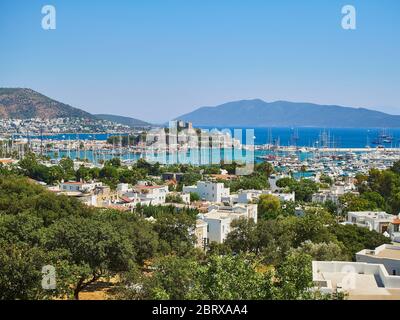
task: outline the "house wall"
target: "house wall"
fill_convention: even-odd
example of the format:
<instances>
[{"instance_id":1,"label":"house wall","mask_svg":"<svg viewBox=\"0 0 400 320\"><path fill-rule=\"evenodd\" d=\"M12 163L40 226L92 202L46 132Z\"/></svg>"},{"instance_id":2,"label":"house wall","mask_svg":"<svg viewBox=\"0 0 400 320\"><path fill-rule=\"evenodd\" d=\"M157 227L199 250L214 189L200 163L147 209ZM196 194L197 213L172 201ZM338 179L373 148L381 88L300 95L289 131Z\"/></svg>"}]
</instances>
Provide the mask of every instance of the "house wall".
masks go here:
<instances>
[{"instance_id":1,"label":"house wall","mask_svg":"<svg viewBox=\"0 0 400 320\"><path fill-rule=\"evenodd\" d=\"M374 264L359 262L344 262L330 261L332 262L324 261L313 261L312 265L313 271L313 281L317 282L323 280L318 273L319 272L341 273L350 268L356 273L361 274L369 274L374 275L379 277L386 289L387 288L400 288L400 276L395 276L389 275L385 267L381 264Z\"/></svg>"},{"instance_id":2,"label":"house wall","mask_svg":"<svg viewBox=\"0 0 400 320\"><path fill-rule=\"evenodd\" d=\"M392 250L400 250L399 246L383 245L373 250L363 250L357 253L356 254L356 262L362 262L374 264L383 264L387 271L389 275L396 275L400 276L400 259L386 258L377 256L381 251L387 249L385 248L389 248ZM375 253L375 255L369 254L367 253Z\"/></svg>"},{"instance_id":3,"label":"house wall","mask_svg":"<svg viewBox=\"0 0 400 320\"><path fill-rule=\"evenodd\" d=\"M203 248L204 244L204 241L207 240L208 237L207 232L207 228L208 224L206 223L200 225L196 225L195 233L196 239L196 247L201 248Z\"/></svg>"},{"instance_id":4,"label":"house wall","mask_svg":"<svg viewBox=\"0 0 400 320\"><path fill-rule=\"evenodd\" d=\"M223 183L216 183L205 181L199 181L196 186L192 186L184 187L182 192L187 193L194 192L198 194L201 199L212 202L222 202L222 197L226 197L229 196L230 192L229 188L225 188Z\"/></svg>"},{"instance_id":5,"label":"house wall","mask_svg":"<svg viewBox=\"0 0 400 320\"><path fill-rule=\"evenodd\" d=\"M214 219L205 217L204 222L205 220L208 224L208 229L207 236L209 240L209 242L212 242L223 243L231 229L230 228L231 219Z\"/></svg>"}]
</instances>

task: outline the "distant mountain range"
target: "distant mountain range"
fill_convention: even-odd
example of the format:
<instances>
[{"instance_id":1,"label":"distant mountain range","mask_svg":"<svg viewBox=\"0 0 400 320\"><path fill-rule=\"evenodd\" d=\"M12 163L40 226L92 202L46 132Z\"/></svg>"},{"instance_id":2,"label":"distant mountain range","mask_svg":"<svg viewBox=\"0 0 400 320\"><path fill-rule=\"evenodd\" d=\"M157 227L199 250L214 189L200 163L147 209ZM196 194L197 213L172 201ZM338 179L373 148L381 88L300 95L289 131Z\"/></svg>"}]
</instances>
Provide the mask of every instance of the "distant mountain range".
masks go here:
<instances>
[{"instance_id":1,"label":"distant mountain range","mask_svg":"<svg viewBox=\"0 0 400 320\"><path fill-rule=\"evenodd\" d=\"M321 105L309 103L298 103L283 101L278 101L269 103L259 99L253 100L244 100L226 103L215 107L203 107L175 119L193 122L193 126L236 127L234 126L251 127L350 127L400 127L400 116L396 115L390 115L382 112L361 108L355 108L332 105Z\"/></svg>"},{"instance_id":2,"label":"distant mountain range","mask_svg":"<svg viewBox=\"0 0 400 320\"><path fill-rule=\"evenodd\" d=\"M125 125L132 127L146 127L151 126L151 124L147 122L133 118L121 116L106 114L96 114L95 117L102 120L105 120Z\"/></svg>"},{"instance_id":3,"label":"distant mountain range","mask_svg":"<svg viewBox=\"0 0 400 320\"><path fill-rule=\"evenodd\" d=\"M30 89L20 88L0 88L0 119L21 119L40 118L44 119L63 118L72 118L101 119L106 120L133 127L144 126L148 126L151 124L137 119L111 115L93 115L80 109L71 106L54 100L37 92Z\"/></svg>"},{"instance_id":4,"label":"distant mountain range","mask_svg":"<svg viewBox=\"0 0 400 320\"><path fill-rule=\"evenodd\" d=\"M89 113L82 110L49 98L37 92L30 89L16 88L0 88L0 118L10 118L19 119L40 118L46 119L57 118L64 118L69 117L94 119L94 116Z\"/></svg>"},{"instance_id":5,"label":"distant mountain range","mask_svg":"<svg viewBox=\"0 0 400 320\"><path fill-rule=\"evenodd\" d=\"M307 103L298 103L283 101L278 101L269 103L259 99L229 102L215 107L203 107L175 119L193 122L194 126L237 127L355 127L384 127L389 128L400 127L400 116L362 108L355 108L332 105L322 105ZM150 126L149 123L134 118L105 114L93 115L82 110L54 100L30 89L18 88L0 88L0 118L12 118L17 119L40 118L46 119L59 118L75 118L102 119L133 127L141 127Z\"/></svg>"}]
</instances>

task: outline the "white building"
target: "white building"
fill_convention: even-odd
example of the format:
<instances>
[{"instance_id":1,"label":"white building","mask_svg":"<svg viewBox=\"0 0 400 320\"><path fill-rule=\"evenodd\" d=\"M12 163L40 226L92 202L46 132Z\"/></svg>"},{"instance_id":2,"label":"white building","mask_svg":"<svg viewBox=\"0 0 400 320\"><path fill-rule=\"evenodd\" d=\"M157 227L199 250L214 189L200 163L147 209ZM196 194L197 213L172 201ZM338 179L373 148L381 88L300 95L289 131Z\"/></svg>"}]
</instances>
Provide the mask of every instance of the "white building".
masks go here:
<instances>
[{"instance_id":1,"label":"white building","mask_svg":"<svg viewBox=\"0 0 400 320\"><path fill-rule=\"evenodd\" d=\"M213 206L209 207L209 212L201 216L201 220L205 221L207 224L207 234L208 242L212 242L223 243L228 235L232 230L231 224L234 220L241 219L252 219L257 223L257 205L253 204L240 204L229 207L223 207Z\"/></svg>"},{"instance_id":2,"label":"white building","mask_svg":"<svg viewBox=\"0 0 400 320\"><path fill-rule=\"evenodd\" d=\"M328 201L332 201L333 203L338 204L339 202L339 195L333 193L329 190L323 190L319 192L312 195L312 202L320 203L324 203Z\"/></svg>"},{"instance_id":3,"label":"white building","mask_svg":"<svg viewBox=\"0 0 400 320\"><path fill-rule=\"evenodd\" d=\"M291 192L293 193L271 193L271 195L277 196L280 200L281 201L287 202L292 201L290 202L295 202L295 192Z\"/></svg>"},{"instance_id":4,"label":"white building","mask_svg":"<svg viewBox=\"0 0 400 320\"><path fill-rule=\"evenodd\" d=\"M120 193L125 193L129 191L130 191L129 184L125 183L119 183L117 186L117 192Z\"/></svg>"},{"instance_id":5,"label":"white building","mask_svg":"<svg viewBox=\"0 0 400 320\"><path fill-rule=\"evenodd\" d=\"M164 204L166 200L166 196L169 191L167 186L154 186L138 185L134 187L132 191L126 193L121 196L121 200L126 203L126 205L130 207L134 207L139 204L144 205L159 205Z\"/></svg>"},{"instance_id":6,"label":"white building","mask_svg":"<svg viewBox=\"0 0 400 320\"><path fill-rule=\"evenodd\" d=\"M390 275L383 264L375 264L362 262L328 261L312 261L313 282L315 286L315 290L319 290L321 293L330 294L337 292L342 292L347 294L350 300L400 300L400 276Z\"/></svg>"},{"instance_id":7,"label":"white building","mask_svg":"<svg viewBox=\"0 0 400 320\"><path fill-rule=\"evenodd\" d=\"M204 249L208 243L208 232L207 234L208 227L208 223L205 221L201 219L197 219L196 222L195 232L196 242L195 246L198 248L202 248Z\"/></svg>"},{"instance_id":8,"label":"white building","mask_svg":"<svg viewBox=\"0 0 400 320\"><path fill-rule=\"evenodd\" d=\"M272 195L277 197L282 201L295 201L295 194L294 192L290 193L283 193L275 192L275 193L270 190L241 190L236 194L232 194L226 197L222 197L222 202L227 203L234 204L238 203L245 204L250 203L256 201L260 198L261 195Z\"/></svg>"},{"instance_id":9,"label":"white building","mask_svg":"<svg viewBox=\"0 0 400 320\"><path fill-rule=\"evenodd\" d=\"M219 203L223 202L221 198L229 196L230 192L230 188L225 188L223 183L218 183L207 181L199 181L196 186L183 186L183 193L197 193L202 200L207 201Z\"/></svg>"},{"instance_id":10,"label":"white building","mask_svg":"<svg viewBox=\"0 0 400 320\"><path fill-rule=\"evenodd\" d=\"M389 236L389 229L390 225L397 217L393 215L389 214L385 212L363 211L357 212L348 212L348 217L347 221L350 223L355 224L359 226L368 228L370 231L374 230L382 234L386 232Z\"/></svg>"},{"instance_id":11,"label":"white building","mask_svg":"<svg viewBox=\"0 0 400 320\"><path fill-rule=\"evenodd\" d=\"M395 219L391 222L391 223L389 227L389 231L392 241L396 242L400 242L400 219L399 217Z\"/></svg>"},{"instance_id":12,"label":"white building","mask_svg":"<svg viewBox=\"0 0 400 320\"><path fill-rule=\"evenodd\" d=\"M102 186L102 182L92 182L88 183L84 182L62 182L60 185L60 191L65 192L79 192L88 193L94 191L97 187L101 187Z\"/></svg>"},{"instance_id":13,"label":"white building","mask_svg":"<svg viewBox=\"0 0 400 320\"><path fill-rule=\"evenodd\" d=\"M319 190L319 192L312 195L312 202L323 203L327 201L331 201L335 203L335 204L339 204L339 198L345 194L351 192L355 194L358 194L358 192L353 192L354 186L349 184L347 185L335 185L333 186L329 189L323 189Z\"/></svg>"},{"instance_id":14,"label":"white building","mask_svg":"<svg viewBox=\"0 0 400 320\"><path fill-rule=\"evenodd\" d=\"M384 244L374 250L365 249L357 253L356 254L356 262L362 262L376 264L380 264L384 265L389 275L396 275L400 276L400 246L391 245L387 244Z\"/></svg>"},{"instance_id":15,"label":"white building","mask_svg":"<svg viewBox=\"0 0 400 320\"><path fill-rule=\"evenodd\" d=\"M77 195L77 199L84 204L88 206L98 206L97 195L91 194L82 194L78 196Z\"/></svg>"}]
</instances>

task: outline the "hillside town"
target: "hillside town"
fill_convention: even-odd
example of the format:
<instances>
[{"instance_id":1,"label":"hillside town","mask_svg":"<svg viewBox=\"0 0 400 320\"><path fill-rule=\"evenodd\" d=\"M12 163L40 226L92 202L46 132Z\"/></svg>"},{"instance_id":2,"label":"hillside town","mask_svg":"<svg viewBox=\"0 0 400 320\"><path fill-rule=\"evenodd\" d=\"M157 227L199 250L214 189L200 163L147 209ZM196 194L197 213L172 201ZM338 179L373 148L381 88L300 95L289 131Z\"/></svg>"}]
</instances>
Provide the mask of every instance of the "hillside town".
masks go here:
<instances>
[{"instance_id":1,"label":"hillside town","mask_svg":"<svg viewBox=\"0 0 400 320\"><path fill-rule=\"evenodd\" d=\"M14 119L10 118L0 119L0 134L7 136L16 136L23 137L26 139L33 136L39 137L45 133L47 135L52 135L62 133L91 133L89 134L109 132L110 133L126 133L131 131L133 129L128 126L109 121L97 119L79 118L67 118L59 118L45 119L41 118L21 119Z\"/></svg>"},{"instance_id":2,"label":"hillside town","mask_svg":"<svg viewBox=\"0 0 400 320\"><path fill-rule=\"evenodd\" d=\"M378 193L364 190L372 180L371 176L394 175L399 165L394 156L374 157L363 160L357 157L352 166L353 174L346 174L340 170L332 170L331 156L324 157L322 162L302 162L302 166L313 167L309 175L299 175L304 169L295 170L295 158L289 156L290 162L285 162L285 158L270 158L255 165L255 172L249 177L237 175L236 170L240 164L223 164L206 167L186 165L161 165L157 163L149 163L142 159L125 164L118 157L99 164L66 157L52 160L42 156L28 153L21 159L9 157L0 159L1 170L23 174L52 194L73 199L87 207L135 215L154 207L154 215L146 213L145 220L150 224L157 224L159 210L187 211L196 212L194 224L186 230L194 238L193 247L207 253L216 245L223 246L231 241L244 222L257 225L272 219L291 216L301 220L314 219L323 214L331 214L331 223L359 228L380 236L384 243L375 248L363 248L347 261L314 260L310 266L312 270L313 290L322 294L335 295L342 294L349 299L400 299L400 207L389 203L384 205L385 199ZM306 238L302 246L317 245ZM346 165L350 165L352 158L348 155ZM282 171L282 166L290 168Z\"/></svg>"}]
</instances>

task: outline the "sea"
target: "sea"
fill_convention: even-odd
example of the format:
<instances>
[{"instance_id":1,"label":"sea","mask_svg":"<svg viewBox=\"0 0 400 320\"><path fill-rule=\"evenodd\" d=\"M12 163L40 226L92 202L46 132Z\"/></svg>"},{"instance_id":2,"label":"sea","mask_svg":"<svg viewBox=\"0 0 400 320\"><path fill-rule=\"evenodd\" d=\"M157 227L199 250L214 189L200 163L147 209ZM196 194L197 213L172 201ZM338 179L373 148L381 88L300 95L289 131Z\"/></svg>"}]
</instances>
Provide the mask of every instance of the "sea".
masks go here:
<instances>
[{"instance_id":1,"label":"sea","mask_svg":"<svg viewBox=\"0 0 400 320\"><path fill-rule=\"evenodd\" d=\"M233 133L235 129L242 129L243 135L243 141L245 141L245 130L254 130L254 145L277 144L284 146L295 145L299 147L315 147L322 146L340 148L358 148L373 147L378 145L382 145L386 147L400 147L400 128L393 128L389 129L381 128L316 128L312 127L290 128L284 127L262 128L224 128L220 127L215 129L222 130L229 130ZM212 127L204 127L204 129L212 130ZM387 137L386 141L382 138L383 134Z\"/></svg>"},{"instance_id":2,"label":"sea","mask_svg":"<svg viewBox=\"0 0 400 320\"><path fill-rule=\"evenodd\" d=\"M220 131L227 131L236 137L242 137L242 142L254 140L254 145L260 145L271 144L283 146L312 147L349 148L359 148L383 146L390 148L395 148L400 147L400 128L393 128L389 129L379 128L313 128L309 127L293 128L283 128L279 127L269 128L244 128L202 127L202 129L209 130L216 129ZM183 163L202 164L219 163L222 159L226 162L234 160L243 161L249 157L249 151L244 151L239 156L230 150L222 150L218 152L211 153L209 158L205 158L205 162L197 163L195 159L200 159L189 152L176 155L167 155L166 158L152 158L153 162L168 163L168 164ZM111 154L97 154L92 151L75 150L65 151L59 150L59 152L50 152L46 154L52 158L59 159L64 156L74 158L87 159L97 164L101 160L106 160L119 156L122 160L133 161L143 157L148 160L145 156L133 153ZM43 140L104 140L113 135L127 135L125 134L83 133L79 134L73 133L69 134L43 135ZM256 150L255 153L250 155L258 162L263 161L263 156L270 154L272 151ZM300 159L305 159L310 156L308 152L299 154Z\"/></svg>"},{"instance_id":3,"label":"sea","mask_svg":"<svg viewBox=\"0 0 400 320\"><path fill-rule=\"evenodd\" d=\"M200 127L203 129L210 130L214 129L228 131L233 135L236 130L242 130L242 138L244 143L247 135L253 133L254 145L277 144L284 146L295 145L299 147L312 147L325 146L339 148L365 148L366 146L373 147L379 145L395 148L400 147L400 128L392 128L388 129L380 128L313 128L309 127L293 128L282 128L278 127L268 128L248 128ZM80 134L73 133L69 134L44 135L42 139L47 140L105 140L112 135L121 135L119 134L92 133L94 134L82 133ZM380 139L384 135L390 138L385 139ZM30 138L41 138L38 136Z\"/></svg>"}]
</instances>

